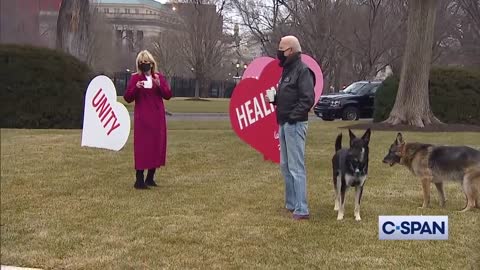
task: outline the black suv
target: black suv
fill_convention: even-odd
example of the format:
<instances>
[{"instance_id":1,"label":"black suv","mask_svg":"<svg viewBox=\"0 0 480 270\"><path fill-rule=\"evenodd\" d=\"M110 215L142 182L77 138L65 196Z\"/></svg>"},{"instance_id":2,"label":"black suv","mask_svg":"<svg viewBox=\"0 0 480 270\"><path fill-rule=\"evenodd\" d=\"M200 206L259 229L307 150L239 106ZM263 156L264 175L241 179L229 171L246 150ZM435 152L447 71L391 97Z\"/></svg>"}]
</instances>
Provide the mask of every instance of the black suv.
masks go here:
<instances>
[{"instance_id":1,"label":"black suv","mask_svg":"<svg viewBox=\"0 0 480 270\"><path fill-rule=\"evenodd\" d=\"M329 121L340 118L344 120L357 120L360 118L369 118L373 117L375 92L381 84L381 81L360 81L351 84L340 93L326 95L322 95L320 99L314 108L314 112L316 115L324 120Z\"/></svg>"}]
</instances>

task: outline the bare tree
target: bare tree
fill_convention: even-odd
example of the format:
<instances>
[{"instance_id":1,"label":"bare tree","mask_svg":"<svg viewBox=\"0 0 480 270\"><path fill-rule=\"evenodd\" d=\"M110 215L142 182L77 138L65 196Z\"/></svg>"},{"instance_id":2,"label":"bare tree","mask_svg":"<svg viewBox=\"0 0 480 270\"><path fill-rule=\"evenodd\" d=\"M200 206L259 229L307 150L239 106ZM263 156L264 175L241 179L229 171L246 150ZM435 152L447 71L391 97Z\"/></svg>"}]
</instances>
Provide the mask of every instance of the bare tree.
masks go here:
<instances>
[{"instance_id":1,"label":"bare tree","mask_svg":"<svg viewBox=\"0 0 480 270\"><path fill-rule=\"evenodd\" d=\"M182 2L186 5L178 5L177 10L183 21L184 25L183 34L179 35L181 42L180 52L186 58L186 63L191 69L196 79L195 96L196 98L208 96L208 86L211 79L219 69L221 61L227 50L227 42L226 37L223 32L223 12L226 0L219 2L212 0L187 0Z\"/></svg>"},{"instance_id":2,"label":"bare tree","mask_svg":"<svg viewBox=\"0 0 480 270\"><path fill-rule=\"evenodd\" d=\"M334 38L339 32L340 28L338 26L344 23L343 19L344 5L341 1L331 1L327 0L311 1L303 1L299 0L287 1L282 0L281 3L289 12L291 20L289 20L291 27L290 31L300 39L302 43L302 50L310 55L318 61L324 72L324 76L328 79L332 79L332 71L336 70L337 64L336 57L345 56L346 52Z\"/></svg>"},{"instance_id":3,"label":"bare tree","mask_svg":"<svg viewBox=\"0 0 480 270\"><path fill-rule=\"evenodd\" d=\"M250 33L255 40L260 43L262 49L265 54L273 56L276 50L277 43L280 36L281 28L285 26L288 19L288 12L284 9L282 9L282 0L270 0L266 1L262 0L232 0L233 5L243 21L243 26L247 27Z\"/></svg>"},{"instance_id":4,"label":"bare tree","mask_svg":"<svg viewBox=\"0 0 480 270\"><path fill-rule=\"evenodd\" d=\"M89 37L87 41L86 62L95 72L98 72L110 74L114 72L118 66L118 52L114 51L113 35L112 28L107 24L106 19L103 13L97 11L91 6L90 19Z\"/></svg>"},{"instance_id":5,"label":"bare tree","mask_svg":"<svg viewBox=\"0 0 480 270\"><path fill-rule=\"evenodd\" d=\"M461 9L453 4L455 3L450 0L439 0L437 11L434 34L434 38L432 59L432 63L436 65L441 64L447 65L456 62L459 58L454 55L458 53L455 51L455 36L458 29L457 20Z\"/></svg>"},{"instance_id":6,"label":"bare tree","mask_svg":"<svg viewBox=\"0 0 480 270\"><path fill-rule=\"evenodd\" d=\"M57 48L65 51L83 61L86 61L88 52L90 28L90 8L89 1L79 0L63 0L59 12L57 23Z\"/></svg>"},{"instance_id":7,"label":"bare tree","mask_svg":"<svg viewBox=\"0 0 480 270\"><path fill-rule=\"evenodd\" d=\"M356 12L355 20L349 20L348 22L353 25L353 34L340 36L340 38L347 38L347 47L355 57L355 61L353 61L353 70L358 80L366 79L374 77L378 72L402 56L402 50L391 50L396 46L404 44L403 40L406 34L406 29L405 24L407 17L403 10L401 1L370 0L366 0L358 4L351 6L354 9L353 16ZM345 42L339 41L343 44Z\"/></svg>"},{"instance_id":8,"label":"bare tree","mask_svg":"<svg viewBox=\"0 0 480 270\"><path fill-rule=\"evenodd\" d=\"M406 34L404 23L406 19L406 12L402 1L369 0L349 1L340 1L320 0L314 1L292 0L287 1L283 0L262 1L263 6L258 2L252 0L248 1L234 0L235 5L245 24L256 39L260 41L265 50L275 51L279 37L288 34L293 34L301 40L303 51L313 56L323 69L326 88L332 84L339 90L341 82L372 77L380 70L400 58L403 51L401 42Z\"/></svg>"},{"instance_id":9,"label":"bare tree","mask_svg":"<svg viewBox=\"0 0 480 270\"><path fill-rule=\"evenodd\" d=\"M266 54L273 55L280 37L289 34L297 36L301 40L303 50L314 57L322 68L326 90L332 85L335 89L354 80L371 79L388 65L392 68L393 72L400 74L407 40L407 21L409 14L409 0L388 1L384 0L354 0L342 1L320 0L232 0L235 7L252 37L261 44ZM433 55L429 58L431 62L438 63L478 65L480 58L480 42L476 38L479 28L474 23L480 20L478 15L480 0L437 0L436 16L439 20L434 20L435 29L432 43Z\"/></svg>"},{"instance_id":10,"label":"bare tree","mask_svg":"<svg viewBox=\"0 0 480 270\"><path fill-rule=\"evenodd\" d=\"M463 9L467 16L470 20L470 25L473 27L476 37L480 39L480 1L478 0L458 0L457 2L459 6Z\"/></svg>"},{"instance_id":11,"label":"bare tree","mask_svg":"<svg viewBox=\"0 0 480 270\"><path fill-rule=\"evenodd\" d=\"M441 122L433 115L430 106L429 99L428 84L432 55L432 50L437 4L438 0L408 0L408 26L407 38L399 87L395 103L389 117L385 122L392 125L405 124L421 127L429 124Z\"/></svg>"},{"instance_id":12,"label":"bare tree","mask_svg":"<svg viewBox=\"0 0 480 270\"><path fill-rule=\"evenodd\" d=\"M288 1L280 0L262 1L250 0L246 1L238 0L234 0L234 5L243 21L243 25L248 28L253 38L261 44L264 53L273 57L277 49L278 43L281 37L289 34L297 36L301 41L303 51L316 59L320 64L327 80L334 73L335 68L335 61L332 61L335 55L341 55L344 50L337 45L333 38L336 26L342 23L334 19L340 17L340 9L335 8L341 4L339 0L335 2L326 0L312 1L304 1L296 0Z\"/></svg>"},{"instance_id":13,"label":"bare tree","mask_svg":"<svg viewBox=\"0 0 480 270\"><path fill-rule=\"evenodd\" d=\"M455 25L457 28L457 33L456 37L460 46L460 54L462 57L462 64L479 68L480 64L480 1L476 0L459 0L455 2L454 7L458 7L460 10Z\"/></svg>"},{"instance_id":14,"label":"bare tree","mask_svg":"<svg viewBox=\"0 0 480 270\"><path fill-rule=\"evenodd\" d=\"M186 61L185 57L179 52L178 48L181 48L180 39L181 41L181 35L173 31L166 31L153 40L152 53L158 62L159 67L166 76L169 77L173 76L179 72L181 68L185 65Z\"/></svg>"},{"instance_id":15,"label":"bare tree","mask_svg":"<svg viewBox=\"0 0 480 270\"><path fill-rule=\"evenodd\" d=\"M475 8L471 6L462 6L459 1L445 0L439 0L437 9L434 34L434 38L432 60L432 65L443 66L476 66L480 65L480 51L480 40L476 40L476 32L474 24L475 20L468 14L475 14ZM467 13L463 8L469 8L471 11ZM474 2L467 2L470 4ZM478 0L477 5L480 3Z\"/></svg>"}]
</instances>

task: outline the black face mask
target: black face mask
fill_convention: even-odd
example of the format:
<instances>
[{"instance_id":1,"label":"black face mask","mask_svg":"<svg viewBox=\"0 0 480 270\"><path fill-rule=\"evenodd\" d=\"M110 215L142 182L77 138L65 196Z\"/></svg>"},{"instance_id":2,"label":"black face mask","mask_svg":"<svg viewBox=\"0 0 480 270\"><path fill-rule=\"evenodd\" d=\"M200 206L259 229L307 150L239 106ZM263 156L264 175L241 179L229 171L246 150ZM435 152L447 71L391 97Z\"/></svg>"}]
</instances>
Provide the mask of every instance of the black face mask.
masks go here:
<instances>
[{"instance_id":1,"label":"black face mask","mask_svg":"<svg viewBox=\"0 0 480 270\"><path fill-rule=\"evenodd\" d=\"M280 62L279 64L282 68L284 66L286 59L287 61L287 56L284 55L284 54L286 50L284 51L278 50L277 53L277 58L278 58Z\"/></svg>"},{"instance_id":2,"label":"black face mask","mask_svg":"<svg viewBox=\"0 0 480 270\"><path fill-rule=\"evenodd\" d=\"M151 64L147 63L143 63L139 65L140 70L143 72L147 72L151 70Z\"/></svg>"}]
</instances>

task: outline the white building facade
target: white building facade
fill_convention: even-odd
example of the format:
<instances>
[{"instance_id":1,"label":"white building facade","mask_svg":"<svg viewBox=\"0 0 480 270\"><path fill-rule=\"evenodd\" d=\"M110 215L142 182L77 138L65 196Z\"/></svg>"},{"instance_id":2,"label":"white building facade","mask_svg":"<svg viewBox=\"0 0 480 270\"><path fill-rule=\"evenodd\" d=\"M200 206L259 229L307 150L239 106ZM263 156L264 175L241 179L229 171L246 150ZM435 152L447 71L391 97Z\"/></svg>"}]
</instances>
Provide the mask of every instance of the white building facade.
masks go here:
<instances>
[{"instance_id":1,"label":"white building facade","mask_svg":"<svg viewBox=\"0 0 480 270\"><path fill-rule=\"evenodd\" d=\"M103 14L107 22L112 28L115 43L120 44L129 51L134 52L149 47L149 44L166 30L180 29L181 25L178 17L174 11L155 1L151 0L92 0L92 4L97 12Z\"/></svg>"}]
</instances>

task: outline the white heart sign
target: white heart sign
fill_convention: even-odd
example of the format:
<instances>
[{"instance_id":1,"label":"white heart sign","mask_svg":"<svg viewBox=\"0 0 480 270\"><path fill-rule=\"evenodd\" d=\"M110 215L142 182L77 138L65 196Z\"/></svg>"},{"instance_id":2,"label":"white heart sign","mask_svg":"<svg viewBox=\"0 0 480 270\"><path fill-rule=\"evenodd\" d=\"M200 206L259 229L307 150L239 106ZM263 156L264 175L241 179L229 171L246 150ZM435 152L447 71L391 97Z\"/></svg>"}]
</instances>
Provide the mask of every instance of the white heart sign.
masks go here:
<instances>
[{"instance_id":1,"label":"white heart sign","mask_svg":"<svg viewBox=\"0 0 480 270\"><path fill-rule=\"evenodd\" d=\"M94 78L90 83L87 89L85 101L84 113L84 117L81 146L101 148L118 151L126 144L129 136L131 123L129 113L125 106L117 101L117 95L115 87L113 83L108 77L102 75Z\"/></svg>"}]
</instances>

